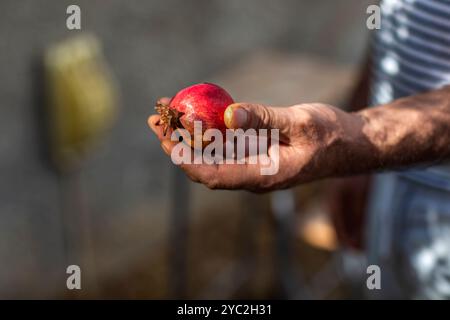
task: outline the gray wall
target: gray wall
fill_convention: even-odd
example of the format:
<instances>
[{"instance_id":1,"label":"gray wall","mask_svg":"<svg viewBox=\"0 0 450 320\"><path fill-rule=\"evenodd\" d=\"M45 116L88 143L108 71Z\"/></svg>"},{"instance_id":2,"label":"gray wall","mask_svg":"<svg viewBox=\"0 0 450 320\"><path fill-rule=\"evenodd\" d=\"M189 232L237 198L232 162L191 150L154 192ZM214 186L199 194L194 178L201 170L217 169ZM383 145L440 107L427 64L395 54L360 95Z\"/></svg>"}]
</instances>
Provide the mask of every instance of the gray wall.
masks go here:
<instances>
[{"instance_id":1,"label":"gray wall","mask_svg":"<svg viewBox=\"0 0 450 320\"><path fill-rule=\"evenodd\" d=\"M144 252L152 245L152 236L167 227L167 215L172 167L159 149L159 145L147 128L146 119L153 110L153 103L158 96L174 94L179 88L198 82L231 65L245 54L267 48L319 55L340 63L357 63L365 46L365 9L371 1L351 0L328 1L296 0L271 1L267 0L136 1L97 1L3 0L0 4L0 102L0 297L44 297L64 288L64 266L77 260L67 252L74 248L73 240L86 226L77 220L77 197L72 189L81 190L89 216L98 269L109 268ZM117 78L121 93L121 111L118 121L107 140L85 163L79 188L66 179L60 179L49 168L39 153L41 140L37 131L37 115L40 111L36 101L33 62L47 45L78 32L66 30L66 6L74 3L81 5L83 31L93 32L102 40L106 57Z\"/></svg>"}]
</instances>

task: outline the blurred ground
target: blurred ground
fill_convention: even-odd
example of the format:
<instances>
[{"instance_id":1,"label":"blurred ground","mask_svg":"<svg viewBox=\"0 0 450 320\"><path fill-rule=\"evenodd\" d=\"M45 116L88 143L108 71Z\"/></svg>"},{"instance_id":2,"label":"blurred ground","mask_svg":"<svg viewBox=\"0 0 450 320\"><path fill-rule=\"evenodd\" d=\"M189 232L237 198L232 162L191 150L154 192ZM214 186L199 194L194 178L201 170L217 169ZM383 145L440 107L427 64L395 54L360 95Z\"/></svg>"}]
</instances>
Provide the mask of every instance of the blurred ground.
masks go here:
<instances>
[{"instance_id":1,"label":"blurred ground","mask_svg":"<svg viewBox=\"0 0 450 320\"><path fill-rule=\"evenodd\" d=\"M180 1L76 1L82 11L82 31L94 33L103 43L105 56L119 82L121 98L121 111L119 119L108 138L86 161L74 185L70 177L57 177L41 155L42 143L37 132L36 87L35 66L44 48L54 42L77 33L65 28L66 8L72 1L9 1L1 1L0 40L0 100L0 155L0 298L88 297L161 298L172 296L168 287L170 275L167 263L168 249L169 212L172 202L184 206L172 197L174 168L159 149L159 145L146 126L147 116L153 112L153 102L160 96L170 96L182 87L224 75L246 57L258 57L259 52L282 52L291 55L304 54L325 60L332 65L355 66L360 60L366 44L365 10L370 1L353 0L335 1L284 0L280 1ZM195 191L203 187L195 187L190 208L193 215L189 226L188 277L188 297L225 297L221 289L232 271L246 241L235 236L242 223L246 221L248 213L262 216L258 218L259 231L249 220L248 232L258 232L252 241L258 242L257 260L249 264L255 271L253 280L246 279L241 291L236 292L243 297L268 297L276 291L272 277L270 209L264 205L261 209L247 208L239 202L230 203L228 193L216 192L212 195ZM67 295L65 287L65 267L72 263L81 265L88 284L81 293ZM81 193L90 222L84 226L77 218L77 193ZM77 236L80 232L89 232L91 239L88 252L77 250ZM210 285L211 275L224 272L223 281ZM63 212L69 212L73 219L66 220Z\"/></svg>"}]
</instances>

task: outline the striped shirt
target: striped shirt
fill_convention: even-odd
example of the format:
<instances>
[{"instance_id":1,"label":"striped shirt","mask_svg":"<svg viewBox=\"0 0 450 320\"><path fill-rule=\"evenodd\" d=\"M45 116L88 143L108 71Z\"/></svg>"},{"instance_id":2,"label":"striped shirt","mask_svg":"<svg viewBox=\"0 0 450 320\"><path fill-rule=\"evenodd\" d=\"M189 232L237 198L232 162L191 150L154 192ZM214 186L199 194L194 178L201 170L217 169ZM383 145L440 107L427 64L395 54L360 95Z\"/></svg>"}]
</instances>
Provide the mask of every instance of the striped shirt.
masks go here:
<instances>
[{"instance_id":1,"label":"striped shirt","mask_svg":"<svg viewBox=\"0 0 450 320\"><path fill-rule=\"evenodd\" d=\"M373 51L375 63L371 96L373 105L385 104L395 99L438 88L450 83L450 0L382 0L381 5L381 29L377 31L373 44ZM450 166L446 165L428 169L428 171L445 175L450 178Z\"/></svg>"},{"instance_id":2,"label":"striped shirt","mask_svg":"<svg viewBox=\"0 0 450 320\"><path fill-rule=\"evenodd\" d=\"M378 177L373 189L375 196L371 201L370 220L369 256L374 257L376 264L381 263L384 269L391 270L384 274L391 279L385 282L391 286L390 294L394 297L401 291L400 297L439 298L450 298L450 165L444 164L424 169L409 170ZM378 105L387 103L395 99L438 88L450 83L450 0L383 0L381 5L382 13L381 29L377 31L373 44L373 50L375 61L372 90L372 105Z\"/></svg>"},{"instance_id":3,"label":"striped shirt","mask_svg":"<svg viewBox=\"0 0 450 320\"><path fill-rule=\"evenodd\" d=\"M383 104L397 98L437 88L450 83L450 1L428 0L384 0L381 5L382 15L381 28L377 34L373 47L377 67L374 75L375 81L372 92L375 104Z\"/></svg>"}]
</instances>

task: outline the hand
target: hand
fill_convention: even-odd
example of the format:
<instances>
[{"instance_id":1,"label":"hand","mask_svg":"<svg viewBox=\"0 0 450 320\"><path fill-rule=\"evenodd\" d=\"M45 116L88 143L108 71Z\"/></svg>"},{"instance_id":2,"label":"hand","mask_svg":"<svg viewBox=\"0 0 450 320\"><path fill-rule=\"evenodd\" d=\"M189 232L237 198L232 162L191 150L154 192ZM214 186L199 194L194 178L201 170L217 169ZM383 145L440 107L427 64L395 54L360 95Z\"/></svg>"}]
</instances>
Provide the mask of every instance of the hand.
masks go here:
<instances>
[{"instance_id":1,"label":"hand","mask_svg":"<svg viewBox=\"0 0 450 320\"><path fill-rule=\"evenodd\" d=\"M340 173L338 168L341 164L346 166L346 156L350 151L347 144L358 139L362 132L363 120L358 115L347 113L337 108L323 104L304 104L287 107L270 107L256 104L236 103L229 106L225 112L225 125L231 129L280 129L279 164L279 171L274 175L261 175L259 164L184 164L180 165L191 180L201 183L212 189L244 189L257 192L261 192L290 187L296 184L310 181ZM170 140L170 132L164 136L162 126L159 125L159 115L151 115L148 120L149 125L160 140L162 148L169 156L176 143ZM169 98L162 98L159 102L168 104Z\"/></svg>"}]
</instances>

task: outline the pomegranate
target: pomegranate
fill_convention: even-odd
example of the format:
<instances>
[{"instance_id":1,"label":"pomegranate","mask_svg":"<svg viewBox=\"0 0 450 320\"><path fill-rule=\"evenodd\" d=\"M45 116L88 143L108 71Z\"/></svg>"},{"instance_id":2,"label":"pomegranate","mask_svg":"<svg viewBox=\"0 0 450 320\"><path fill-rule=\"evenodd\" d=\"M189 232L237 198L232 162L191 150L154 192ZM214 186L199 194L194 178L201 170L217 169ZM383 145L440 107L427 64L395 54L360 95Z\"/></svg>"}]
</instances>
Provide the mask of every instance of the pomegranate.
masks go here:
<instances>
[{"instance_id":1,"label":"pomegranate","mask_svg":"<svg viewBox=\"0 0 450 320\"><path fill-rule=\"evenodd\" d=\"M183 89L176 94L170 101L168 105L157 104L155 108L161 116L161 123L164 127L164 133L165 135L169 127L174 130L178 128L184 128L190 133L191 137L194 135L194 121L202 121L202 133L208 129L218 129L225 133L226 127L224 121L224 113L226 108L234 102L231 96L222 88L217 85L209 83L199 83ZM192 140L187 142L192 146Z\"/></svg>"}]
</instances>

